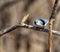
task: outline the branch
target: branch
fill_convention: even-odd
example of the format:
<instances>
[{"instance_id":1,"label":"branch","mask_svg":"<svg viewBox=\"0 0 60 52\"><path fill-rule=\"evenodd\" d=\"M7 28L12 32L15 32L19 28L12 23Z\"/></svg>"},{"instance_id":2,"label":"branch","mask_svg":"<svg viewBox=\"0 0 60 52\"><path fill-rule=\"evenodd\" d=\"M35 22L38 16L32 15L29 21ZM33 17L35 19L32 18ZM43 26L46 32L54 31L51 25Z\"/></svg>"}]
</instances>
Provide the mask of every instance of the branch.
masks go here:
<instances>
[{"instance_id":1,"label":"branch","mask_svg":"<svg viewBox=\"0 0 60 52\"><path fill-rule=\"evenodd\" d=\"M28 25L23 23L21 24L17 24L7 28L0 31L0 36L4 36L3 35L12 31L18 28L22 28L20 27L25 28L26 28L38 31L41 31L49 33L49 29L45 28L41 28L36 26ZM60 32L53 30L51 31L55 34L53 35L60 35Z\"/></svg>"},{"instance_id":2,"label":"branch","mask_svg":"<svg viewBox=\"0 0 60 52\"><path fill-rule=\"evenodd\" d=\"M25 15L27 16L24 16L21 22L21 23L25 23L27 20L29 16L29 14Z\"/></svg>"},{"instance_id":3,"label":"branch","mask_svg":"<svg viewBox=\"0 0 60 52\"><path fill-rule=\"evenodd\" d=\"M55 1L52 11L49 21L49 30L50 28L49 35L49 41L48 39L49 47L49 52L52 52L52 48L53 42L53 31L52 33L53 25L53 21L55 17L56 16L54 16L56 12L56 8L58 3L58 0L55 0Z\"/></svg>"}]
</instances>

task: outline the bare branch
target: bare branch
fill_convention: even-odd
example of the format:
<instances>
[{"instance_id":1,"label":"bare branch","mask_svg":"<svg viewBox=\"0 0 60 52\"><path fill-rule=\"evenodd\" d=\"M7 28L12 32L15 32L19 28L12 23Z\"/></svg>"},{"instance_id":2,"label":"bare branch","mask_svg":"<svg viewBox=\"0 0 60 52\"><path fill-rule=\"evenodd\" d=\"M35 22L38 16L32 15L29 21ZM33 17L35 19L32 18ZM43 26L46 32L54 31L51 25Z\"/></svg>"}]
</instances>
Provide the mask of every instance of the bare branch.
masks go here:
<instances>
[{"instance_id":1,"label":"bare branch","mask_svg":"<svg viewBox=\"0 0 60 52\"><path fill-rule=\"evenodd\" d=\"M29 16L29 14L25 15L27 16L24 16L21 22L21 23L25 23Z\"/></svg>"},{"instance_id":2,"label":"bare branch","mask_svg":"<svg viewBox=\"0 0 60 52\"><path fill-rule=\"evenodd\" d=\"M48 33L49 31L50 30L46 28L42 28L35 26L29 25L22 23L24 24L17 24L7 28L0 31L0 36L1 36L14 30L21 27L31 29L33 30L46 32ZM60 32L53 30L51 31L56 35L60 35Z\"/></svg>"},{"instance_id":3,"label":"bare branch","mask_svg":"<svg viewBox=\"0 0 60 52\"><path fill-rule=\"evenodd\" d=\"M50 28L49 35L49 41L48 39L49 47L49 51L47 52L52 52L52 48L53 42L53 31L52 33L53 25L53 21L55 17L56 16L54 16L56 12L56 8L58 3L58 0L55 0L55 1L52 11L49 21L49 30Z\"/></svg>"}]
</instances>

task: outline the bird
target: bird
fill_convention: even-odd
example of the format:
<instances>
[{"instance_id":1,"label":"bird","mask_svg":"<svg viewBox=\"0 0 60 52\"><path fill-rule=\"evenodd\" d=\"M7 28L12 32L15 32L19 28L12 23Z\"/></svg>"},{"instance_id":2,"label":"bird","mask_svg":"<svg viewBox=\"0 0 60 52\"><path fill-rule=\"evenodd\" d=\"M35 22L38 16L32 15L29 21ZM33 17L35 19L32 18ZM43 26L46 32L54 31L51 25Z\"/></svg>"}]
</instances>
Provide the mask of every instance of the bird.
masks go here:
<instances>
[{"instance_id":1,"label":"bird","mask_svg":"<svg viewBox=\"0 0 60 52\"><path fill-rule=\"evenodd\" d=\"M49 22L49 20L43 19L36 19L34 22L34 23L36 26L44 28L46 25L47 27L47 25Z\"/></svg>"}]
</instances>

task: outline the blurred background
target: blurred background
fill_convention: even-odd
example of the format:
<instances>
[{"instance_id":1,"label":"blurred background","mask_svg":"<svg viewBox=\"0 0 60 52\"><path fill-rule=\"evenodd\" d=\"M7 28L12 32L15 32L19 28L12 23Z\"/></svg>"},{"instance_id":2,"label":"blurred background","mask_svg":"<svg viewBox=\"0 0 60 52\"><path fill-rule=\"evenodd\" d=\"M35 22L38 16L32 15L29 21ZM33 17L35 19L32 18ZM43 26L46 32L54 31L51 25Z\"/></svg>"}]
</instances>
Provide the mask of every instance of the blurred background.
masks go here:
<instances>
[{"instance_id":1,"label":"blurred background","mask_svg":"<svg viewBox=\"0 0 60 52\"><path fill-rule=\"evenodd\" d=\"M51 16L51 11L54 4L55 0L0 0L0 30L4 29L13 25L20 23L21 21L25 15L30 14L30 15L27 21L25 22L28 24L34 25L33 21L38 18L38 19L43 18L49 20L50 14ZM44 32L37 31L29 29L23 28L18 28L14 30L4 35L5 36L0 37L0 52L48 52L48 33ZM60 0L59 0L57 8L57 12L55 17L56 21L54 22L53 29L59 31L60 31ZM54 35L53 36L53 45L52 52L60 52L60 36Z\"/></svg>"}]
</instances>

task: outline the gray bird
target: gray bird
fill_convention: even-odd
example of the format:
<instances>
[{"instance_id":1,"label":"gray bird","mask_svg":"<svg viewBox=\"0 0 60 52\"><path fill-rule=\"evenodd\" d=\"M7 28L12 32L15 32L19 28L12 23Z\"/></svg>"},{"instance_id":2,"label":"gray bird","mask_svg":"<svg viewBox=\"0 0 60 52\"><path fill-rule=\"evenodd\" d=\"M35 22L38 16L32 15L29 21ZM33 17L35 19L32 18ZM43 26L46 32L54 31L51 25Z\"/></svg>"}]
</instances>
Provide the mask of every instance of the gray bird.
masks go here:
<instances>
[{"instance_id":1,"label":"gray bird","mask_svg":"<svg viewBox=\"0 0 60 52\"><path fill-rule=\"evenodd\" d=\"M44 19L37 19L34 21L35 25L37 25L39 27L43 27L43 28L50 22L48 20Z\"/></svg>"}]
</instances>

